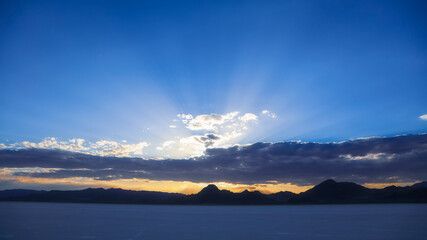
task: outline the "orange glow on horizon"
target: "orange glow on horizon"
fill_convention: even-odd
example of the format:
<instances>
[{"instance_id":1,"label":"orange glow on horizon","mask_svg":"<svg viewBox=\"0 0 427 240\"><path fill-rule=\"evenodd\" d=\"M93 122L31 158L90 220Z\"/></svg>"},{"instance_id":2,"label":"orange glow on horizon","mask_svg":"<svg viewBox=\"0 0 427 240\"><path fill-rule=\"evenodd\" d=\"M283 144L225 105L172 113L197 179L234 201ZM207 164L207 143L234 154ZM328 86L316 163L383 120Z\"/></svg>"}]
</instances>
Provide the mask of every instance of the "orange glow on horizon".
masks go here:
<instances>
[{"instance_id":1,"label":"orange glow on horizon","mask_svg":"<svg viewBox=\"0 0 427 240\"><path fill-rule=\"evenodd\" d=\"M410 186L419 182L420 181L417 181L413 182L404 182L386 183L369 183L363 184L363 186L369 188L380 189L391 186L397 186L401 187Z\"/></svg>"},{"instance_id":2,"label":"orange glow on horizon","mask_svg":"<svg viewBox=\"0 0 427 240\"><path fill-rule=\"evenodd\" d=\"M57 189L61 189L61 185L75 186L81 188L97 187L108 188L119 188L129 190L137 190L154 191L175 193L192 194L198 193L198 192L209 184L215 184L220 189L225 189L234 192L241 192L245 190L254 191L259 191L266 194L274 193L282 191L289 191L295 193L305 192L315 186L314 185L300 186L289 183L281 183L273 181L267 183L249 184L239 184L227 182L203 182L199 183L187 181L160 181L145 179L122 179L106 181L108 180L97 180L92 178L80 177L54 179L44 178L36 178L25 176L14 176L12 171L9 169L3 169L0 173L0 180L14 181L17 185L21 184L26 185L34 184L39 185L38 188L43 188L43 185L51 185L47 187L53 190L52 185L58 185ZM371 183L363 184L363 186L370 188L384 188L392 185L399 186L409 186L418 182L399 182L397 183Z\"/></svg>"},{"instance_id":3,"label":"orange glow on horizon","mask_svg":"<svg viewBox=\"0 0 427 240\"><path fill-rule=\"evenodd\" d=\"M254 191L259 191L266 194L279 192L282 191L290 191L296 193L306 191L314 186L300 186L287 183L269 183L246 185L248 184L237 184L225 182L208 182L198 183L186 181L157 181L145 179L123 179L106 181L104 180L97 180L90 178L67 178L57 179L39 178L8 176L4 175L0 177L1 180L12 180L18 183L29 184L38 184L42 185L46 184L53 185L71 185L88 187L119 188L130 190L140 190L151 191L170 192L188 194L198 193L203 188L210 184L215 184L219 188L228 190L234 192L241 192L245 190Z\"/></svg>"}]
</instances>

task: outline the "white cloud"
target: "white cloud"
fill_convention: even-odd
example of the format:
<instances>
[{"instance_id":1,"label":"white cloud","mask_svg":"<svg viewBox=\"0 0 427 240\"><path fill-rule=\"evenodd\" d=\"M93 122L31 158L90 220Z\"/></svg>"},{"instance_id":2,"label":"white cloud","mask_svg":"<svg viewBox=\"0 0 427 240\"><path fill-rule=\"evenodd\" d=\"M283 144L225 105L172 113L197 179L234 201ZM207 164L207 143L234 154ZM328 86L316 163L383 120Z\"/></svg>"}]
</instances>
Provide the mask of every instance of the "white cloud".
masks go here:
<instances>
[{"instance_id":1,"label":"white cloud","mask_svg":"<svg viewBox=\"0 0 427 240\"><path fill-rule=\"evenodd\" d=\"M156 148L156 149L161 151L172 147L172 146L176 144L176 142L174 141L165 141L161 146Z\"/></svg>"},{"instance_id":2,"label":"white cloud","mask_svg":"<svg viewBox=\"0 0 427 240\"><path fill-rule=\"evenodd\" d=\"M221 131L221 129L229 128L233 128L237 127L243 123L251 121L258 121L258 116L252 113L246 113L242 115L237 111L228 113L224 114L218 114L214 113L207 115L198 115L194 117L190 114L179 114L177 115L185 125L186 128L195 131L207 131L216 132Z\"/></svg>"},{"instance_id":3,"label":"white cloud","mask_svg":"<svg viewBox=\"0 0 427 240\"><path fill-rule=\"evenodd\" d=\"M427 114L426 114L419 116L420 119L423 120L427 121Z\"/></svg>"},{"instance_id":4,"label":"white cloud","mask_svg":"<svg viewBox=\"0 0 427 240\"><path fill-rule=\"evenodd\" d=\"M368 154L361 156L354 155L348 154L344 155L340 155L340 157L345 158L349 160L391 160L394 156L394 154L380 153L368 153Z\"/></svg>"},{"instance_id":5,"label":"white cloud","mask_svg":"<svg viewBox=\"0 0 427 240\"><path fill-rule=\"evenodd\" d=\"M143 148L149 146L149 143L145 142L140 142L133 144L123 144L118 142L105 140L101 140L96 142L90 142L80 138L72 139L65 141L59 141L53 137L49 137L37 143L33 142L25 141L12 144L3 148L12 149L34 148L49 149L56 149L97 155L106 156L115 156L119 157L132 156L138 156L143 154Z\"/></svg>"},{"instance_id":6,"label":"white cloud","mask_svg":"<svg viewBox=\"0 0 427 240\"><path fill-rule=\"evenodd\" d=\"M231 112L223 115L214 113L207 115L198 115L194 117L190 114L178 114L178 117L182 119L182 122L186 125L186 129L187 128L194 131L200 130L211 131L218 131L218 128L222 126L222 125L230 122L236 119L236 116L240 113L236 111L235 112Z\"/></svg>"},{"instance_id":7,"label":"white cloud","mask_svg":"<svg viewBox=\"0 0 427 240\"><path fill-rule=\"evenodd\" d=\"M177 116L182 119L185 119L189 120L193 118L194 117L190 114L178 114Z\"/></svg>"},{"instance_id":8,"label":"white cloud","mask_svg":"<svg viewBox=\"0 0 427 240\"><path fill-rule=\"evenodd\" d=\"M107 155L123 157L125 156L142 155L143 153L143 148L148 146L150 145L146 142L141 142L134 144L121 144L117 142L113 141L110 141L103 140L99 141L95 142L97 143L91 145L91 150L95 152L98 155L105 156Z\"/></svg>"},{"instance_id":9,"label":"white cloud","mask_svg":"<svg viewBox=\"0 0 427 240\"><path fill-rule=\"evenodd\" d=\"M253 121L254 121L258 120L258 116L254 115L256 114L251 113L247 113L242 116L238 118L244 122Z\"/></svg>"},{"instance_id":10,"label":"white cloud","mask_svg":"<svg viewBox=\"0 0 427 240\"><path fill-rule=\"evenodd\" d=\"M174 155L175 156L197 156L203 154L204 150L209 147L221 147L238 143L238 139L250 130L253 125L258 123L259 118L256 114L250 113L245 113L243 114L237 111L233 111L225 114L219 114L215 113L198 115L186 114L178 114L177 116L187 129L194 132L194 134L175 138L175 141L166 141L156 148L157 150L161 151L164 156Z\"/></svg>"},{"instance_id":11,"label":"white cloud","mask_svg":"<svg viewBox=\"0 0 427 240\"><path fill-rule=\"evenodd\" d=\"M274 113L268 110L263 110L262 113L264 115L270 117L274 119L277 118L277 115Z\"/></svg>"},{"instance_id":12,"label":"white cloud","mask_svg":"<svg viewBox=\"0 0 427 240\"><path fill-rule=\"evenodd\" d=\"M136 156L159 157L184 158L202 155L207 148L222 147L226 147L241 143L245 143L245 139L249 139L259 132L263 120L265 120L265 116L275 118L275 114L269 111L265 110L259 114L249 113L242 113L235 111L222 114L215 113L198 115L186 114L178 114L174 122L168 125L167 129L173 128L174 137L170 136L170 132L158 138L154 135L151 139L154 146L151 148L149 143L144 141L131 143L121 139L117 141L108 140L90 141L80 138L65 140L49 137L38 142L32 141L24 141L12 144L4 143L0 143L0 149L16 149L31 148L56 149L105 156L129 157ZM157 134L158 128L152 128L153 134ZM151 128L146 128L147 132Z\"/></svg>"}]
</instances>

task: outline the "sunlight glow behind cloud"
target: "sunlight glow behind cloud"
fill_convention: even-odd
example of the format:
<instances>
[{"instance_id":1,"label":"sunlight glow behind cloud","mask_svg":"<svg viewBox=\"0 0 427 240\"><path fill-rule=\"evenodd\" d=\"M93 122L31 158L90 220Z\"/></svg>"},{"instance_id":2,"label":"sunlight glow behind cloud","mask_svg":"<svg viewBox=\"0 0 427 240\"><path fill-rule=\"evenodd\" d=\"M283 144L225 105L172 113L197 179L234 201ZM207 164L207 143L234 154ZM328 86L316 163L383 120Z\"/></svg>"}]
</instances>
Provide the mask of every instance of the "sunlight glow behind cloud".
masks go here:
<instances>
[{"instance_id":1,"label":"sunlight glow behind cloud","mask_svg":"<svg viewBox=\"0 0 427 240\"><path fill-rule=\"evenodd\" d=\"M234 111L223 114L212 113L193 116L192 114L178 114L176 121L181 121L185 128L191 131L191 135L183 137L177 137L172 140L166 140L156 149L161 151L168 152L170 155L165 156L193 157L202 155L206 148L213 147L223 147L241 143L239 141L247 134L249 134L253 126L262 124L257 115L253 113L245 113L243 114L238 111ZM275 114L265 110L262 114L266 111L270 115L266 115L271 118L276 118Z\"/></svg>"},{"instance_id":2,"label":"sunlight glow behind cloud","mask_svg":"<svg viewBox=\"0 0 427 240\"><path fill-rule=\"evenodd\" d=\"M92 142L81 138L75 138L67 140L60 140L54 137L48 137L39 142L24 141L10 144L0 143L0 149L25 149L29 148L52 149L56 149L102 156L131 157L143 157L148 151L155 158L186 158L202 155L207 148L214 147L224 147L239 144L241 140L253 130L256 124L258 128L262 123L257 115L252 113L241 113L237 111L223 114L213 113L193 116L192 114L177 114L178 119L173 119L175 124L169 124L169 132L164 132L165 130L160 128L163 138L150 138L145 141L141 141L133 143L128 143L128 140L115 141L111 140L100 140ZM276 118L275 114L265 110L261 113L271 118ZM155 135L157 127L151 130Z\"/></svg>"}]
</instances>

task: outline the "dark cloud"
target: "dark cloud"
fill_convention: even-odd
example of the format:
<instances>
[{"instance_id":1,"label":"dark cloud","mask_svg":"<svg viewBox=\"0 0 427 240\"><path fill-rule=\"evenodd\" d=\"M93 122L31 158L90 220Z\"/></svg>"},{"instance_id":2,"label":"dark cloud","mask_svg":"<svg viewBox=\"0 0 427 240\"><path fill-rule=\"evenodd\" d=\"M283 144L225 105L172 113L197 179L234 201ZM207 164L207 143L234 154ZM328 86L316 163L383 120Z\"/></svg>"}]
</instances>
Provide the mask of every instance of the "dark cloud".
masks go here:
<instances>
[{"instance_id":1,"label":"dark cloud","mask_svg":"<svg viewBox=\"0 0 427 240\"><path fill-rule=\"evenodd\" d=\"M204 144L206 148L212 146L215 142L216 141L220 139L220 137L214 134L210 133L211 134L205 134L205 136L200 137L200 142Z\"/></svg>"},{"instance_id":2,"label":"dark cloud","mask_svg":"<svg viewBox=\"0 0 427 240\"><path fill-rule=\"evenodd\" d=\"M340 181L353 181L359 183L427 180L427 134L379 138L360 139L337 143L303 143L297 142L257 143L247 146L207 149L204 156L190 159L176 159L158 160L135 158L104 157L56 150L30 149L22 150L0 150L0 167L27 167L60 168L61 170L46 172L19 172L15 175L49 178L80 177L91 177L104 180L131 178L141 178L155 180L183 180L197 182L203 182L224 181L238 183L264 183L268 181L289 182L302 185L315 184L327 178L333 178ZM206 141L215 140L215 136L206 136Z\"/></svg>"}]
</instances>

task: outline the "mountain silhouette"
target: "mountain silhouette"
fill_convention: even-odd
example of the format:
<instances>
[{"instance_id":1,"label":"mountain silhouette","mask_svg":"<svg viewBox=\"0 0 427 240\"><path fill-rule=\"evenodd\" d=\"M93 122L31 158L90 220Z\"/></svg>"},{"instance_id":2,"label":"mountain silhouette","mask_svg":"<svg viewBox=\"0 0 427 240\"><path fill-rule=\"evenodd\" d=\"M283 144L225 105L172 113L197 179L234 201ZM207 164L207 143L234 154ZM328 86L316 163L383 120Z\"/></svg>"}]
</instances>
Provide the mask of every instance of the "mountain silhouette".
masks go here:
<instances>
[{"instance_id":1,"label":"mountain silhouette","mask_svg":"<svg viewBox=\"0 0 427 240\"><path fill-rule=\"evenodd\" d=\"M296 194L288 191L271 194L264 194L258 191L251 191L245 190L239 193L234 193L228 190L221 190L216 186L212 184L208 185L199 192L195 194L187 195L176 193L171 193L148 191L137 191L118 189L91 188L80 190L58 191L59 190L45 191L26 190L20 189L0 191L0 201L24 201L47 202L95 203L145 204L171 204L198 205L202 204L221 205L249 205L290 204L338 204L361 203L427 203L427 187L425 187L425 182L406 187L400 187L392 186L381 189L372 189L350 182L339 182L329 179L300 194Z\"/></svg>"},{"instance_id":2,"label":"mountain silhouette","mask_svg":"<svg viewBox=\"0 0 427 240\"><path fill-rule=\"evenodd\" d=\"M0 191L0 199L18 197L23 197L27 196L31 194L39 193L43 193L47 191L28 190L24 189L12 189L10 190L6 190Z\"/></svg>"},{"instance_id":3,"label":"mountain silhouette","mask_svg":"<svg viewBox=\"0 0 427 240\"><path fill-rule=\"evenodd\" d=\"M209 184L209 185L202 189L198 194L198 195L203 196L212 196L216 195L221 194L221 190L215 185L213 184Z\"/></svg>"},{"instance_id":4,"label":"mountain silhouette","mask_svg":"<svg viewBox=\"0 0 427 240\"><path fill-rule=\"evenodd\" d=\"M217 186L212 184L211 184L206 187L202 189L199 193L195 194L189 196L190 202L200 204L233 204L235 201L235 194L230 191L226 190L219 190Z\"/></svg>"},{"instance_id":5,"label":"mountain silhouette","mask_svg":"<svg viewBox=\"0 0 427 240\"><path fill-rule=\"evenodd\" d=\"M412 184L412 188L427 188L427 181L422 181L424 182L417 183L413 185Z\"/></svg>"},{"instance_id":6,"label":"mountain silhouette","mask_svg":"<svg viewBox=\"0 0 427 240\"><path fill-rule=\"evenodd\" d=\"M362 201L367 198L371 194L369 189L360 185L354 183L348 182L341 182L339 183L331 179L329 179L317 185L311 189L292 198L290 202L297 203L350 203Z\"/></svg>"},{"instance_id":7,"label":"mountain silhouette","mask_svg":"<svg viewBox=\"0 0 427 240\"><path fill-rule=\"evenodd\" d=\"M89 188L82 190L77 190L59 191L59 190L30 192L26 195L17 196L15 195L4 196L0 200L19 201L28 201L51 202L73 202L96 203L121 203L152 204L160 204L175 203L181 197L186 195L175 193L170 193L147 191L137 191L118 189Z\"/></svg>"},{"instance_id":8,"label":"mountain silhouette","mask_svg":"<svg viewBox=\"0 0 427 240\"><path fill-rule=\"evenodd\" d=\"M274 199L278 202L280 203L284 203L288 202L291 198L295 197L297 194L294 193L289 191L281 191L281 192L270 194L270 198Z\"/></svg>"}]
</instances>

